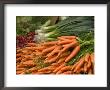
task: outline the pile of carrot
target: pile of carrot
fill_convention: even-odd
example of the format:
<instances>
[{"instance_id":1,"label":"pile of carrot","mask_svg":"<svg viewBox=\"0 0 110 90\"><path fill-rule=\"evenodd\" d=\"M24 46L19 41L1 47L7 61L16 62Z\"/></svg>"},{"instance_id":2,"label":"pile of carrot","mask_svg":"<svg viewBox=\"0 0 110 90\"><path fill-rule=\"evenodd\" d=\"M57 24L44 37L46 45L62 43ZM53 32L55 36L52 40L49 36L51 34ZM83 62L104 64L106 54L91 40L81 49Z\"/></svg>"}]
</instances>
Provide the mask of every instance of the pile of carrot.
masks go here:
<instances>
[{"instance_id":1,"label":"pile of carrot","mask_svg":"<svg viewBox=\"0 0 110 90\"><path fill-rule=\"evenodd\" d=\"M16 74L29 74L27 73L34 74L82 74L80 73L87 74L93 74L94 72L94 54L87 53L86 55L82 57L76 62L72 65L67 65L66 63L68 62L77 55L80 50L80 45L76 38L78 37L74 36L60 36L62 37L57 37L59 38L55 41L46 42L38 44L34 43L28 43L26 47L21 49L16 50ZM43 65L45 66L42 66Z\"/></svg>"}]
</instances>

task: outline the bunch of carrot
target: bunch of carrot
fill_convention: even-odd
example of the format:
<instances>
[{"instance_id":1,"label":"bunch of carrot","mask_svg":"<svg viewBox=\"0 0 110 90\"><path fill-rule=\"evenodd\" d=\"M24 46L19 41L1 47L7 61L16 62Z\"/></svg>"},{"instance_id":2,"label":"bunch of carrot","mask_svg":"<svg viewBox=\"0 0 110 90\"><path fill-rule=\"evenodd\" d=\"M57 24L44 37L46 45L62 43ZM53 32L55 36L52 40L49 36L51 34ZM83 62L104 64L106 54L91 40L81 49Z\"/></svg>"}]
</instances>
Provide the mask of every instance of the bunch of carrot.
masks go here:
<instances>
[{"instance_id":1,"label":"bunch of carrot","mask_svg":"<svg viewBox=\"0 0 110 90\"><path fill-rule=\"evenodd\" d=\"M75 57L80 50L80 45L76 38L78 38L75 36L61 36L60 38L59 36L57 41L53 41L41 43L40 44L32 43L27 44L27 46L25 48L17 50L17 56L16 54L17 62L16 60L17 66L16 64L17 69L16 70L16 74L24 74L28 73L37 74L77 74L84 73L93 74L94 72L94 54L87 53L86 55L80 58L80 60L76 60L78 61L73 65L68 65L67 67L66 63L70 61L71 59ZM39 64L37 63L38 59L41 60L40 64ZM44 65L43 67L38 68L41 64ZM42 61L41 59L42 57Z\"/></svg>"},{"instance_id":2,"label":"bunch of carrot","mask_svg":"<svg viewBox=\"0 0 110 90\"><path fill-rule=\"evenodd\" d=\"M77 61L74 65L66 66L66 63L64 62L58 62L54 63L47 67L40 69L37 71L32 71L32 74L93 74L94 72L94 54L93 53L91 54L87 53L86 55L80 58L81 59Z\"/></svg>"}]
</instances>

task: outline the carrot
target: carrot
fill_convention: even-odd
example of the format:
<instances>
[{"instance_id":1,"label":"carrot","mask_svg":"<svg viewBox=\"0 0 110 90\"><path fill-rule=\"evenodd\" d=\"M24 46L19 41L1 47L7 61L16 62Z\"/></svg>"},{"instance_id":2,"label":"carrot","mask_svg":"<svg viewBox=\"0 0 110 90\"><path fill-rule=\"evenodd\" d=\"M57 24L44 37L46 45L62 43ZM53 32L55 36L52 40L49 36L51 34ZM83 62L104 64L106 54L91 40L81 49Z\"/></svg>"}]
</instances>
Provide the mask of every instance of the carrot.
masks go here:
<instances>
[{"instance_id":1,"label":"carrot","mask_svg":"<svg viewBox=\"0 0 110 90\"><path fill-rule=\"evenodd\" d=\"M16 71L16 74L21 74L25 71L23 70L19 71Z\"/></svg>"},{"instance_id":2,"label":"carrot","mask_svg":"<svg viewBox=\"0 0 110 90\"><path fill-rule=\"evenodd\" d=\"M84 63L84 57L82 57L79 62L77 66L75 67L74 72L76 72L81 68Z\"/></svg>"},{"instance_id":3,"label":"carrot","mask_svg":"<svg viewBox=\"0 0 110 90\"><path fill-rule=\"evenodd\" d=\"M80 50L80 46L76 46L75 49L74 48L70 55L66 58L65 62L69 62Z\"/></svg>"},{"instance_id":4,"label":"carrot","mask_svg":"<svg viewBox=\"0 0 110 90\"><path fill-rule=\"evenodd\" d=\"M56 61L58 57L57 56L49 60L44 61L44 63L51 63L56 62Z\"/></svg>"},{"instance_id":5,"label":"carrot","mask_svg":"<svg viewBox=\"0 0 110 90\"><path fill-rule=\"evenodd\" d=\"M28 68L28 72L37 72L39 70L35 67L33 67L29 69Z\"/></svg>"},{"instance_id":6,"label":"carrot","mask_svg":"<svg viewBox=\"0 0 110 90\"><path fill-rule=\"evenodd\" d=\"M85 69L81 68L75 72L77 73L75 74L80 74L80 73L85 71L83 70Z\"/></svg>"},{"instance_id":7,"label":"carrot","mask_svg":"<svg viewBox=\"0 0 110 90\"><path fill-rule=\"evenodd\" d=\"M60 71L62 72L66 71L71 70L72 67L70 66L64 66L63 69L62 67Z\"/></svg>"},{"instance_id":8,"label":"carrot","mask_svg":"<svg viewBox=\"0 0 110 90\"><path fill-rule=\"evenodd\" d=\"M33 56L31 55L25 55L24 58L29 59L33 58Z\"/></svg>"},{"instance_id":9,"label":"carrot","mask_svg":"<svg viewBox=\"0 0 110 90\"><path fill-rule=\"evenodd\" d=\"M32 47L25 47L24 50L32 50L34 48Z\"/></svg>"},{"instance_id":10,"label":"carrot","mask_svg":"<svg viewBox=\"0 0 110 90\"><path fill-rule=\"evenodd\" d=\"M59 50L55 50L53 51L47 55L48 58L52 56L53 55L57 54L61 51Z\"/></svg>"},{"instance_id":11,"label":"carrot","mask_svg":"<svg viewBox=\"0 0 110 90\"><path fill-rule=\"evenodd\" d=\"M72 71L67 71L62 74L72 74Z\"/></svg>"},{"instance_id":12,"label":"carrot","mask_svg":"<svg viewBox=\"0 0 110 90\"><path fill-rule=\"evenodd\" d=\"M88 52L85 56L85 62L88 62L89 58L90 58L90 54Z\"/></svg>"},{"instance_id":13,"label":"carrot","mask_svg":"<svg viewBox=\"0 0 110 90\"><path fill-rule=\"evenodd\" d=\"M22 51L22 49L17 49L16 51L17 53L21 53Z\"/></svg>"},{"instance_id":14,"label":"carrot","mask_svg":"<svg viewBox=\"0 0 110 90\"><path fill-rule=\"evenodd\" d=\"M72 40L67 40L63 41L59 41L58 44L58 45L62 45L72 43L74 41Z\"/></svg>"},{"instance_id":15,"label":"carrot","mask_svg":"<svg viewBox=\"0 0 110 90\"><path fill-rule=\"evenodd\" d=\"M25 70L25 68L16 68L17 71Z\"/></svg>"},{"instance_id":16,"label":"carrot","mask_svg":"<svg viewBox=\"0 0 110 90\"><path fill-rule=\"evenodd\" d=\"M53 73L57 73L61 68L65 66L65 63L62 64L53 71Z\"/></svg>"},{"instance_id":17,"label":"carrot","mask_svg":"<svg viewBox=\"0 0 110 90\"><path fill-rule=\"evenodd\" d=\"M26 73L24 72L20 73L21 75Z\"/></svg>"},{"instance_id":18,"label":"carrot","mask_svg":"<svg viewBox=\"0 0 110 90\"><path fill-rule=\"evenodd\" d=\"M49 42L45 42L44 45L53 45L57 44L57 41L53 41Z\"/></svg>"},{"instance_id":19,"label":"carrot","mask_svg":"<svg viewBox=\"0 0 110 90\"><path fill-rule=\"evenodd\" d=\"M60 46L56 46L56 47L51 53L47 54L47 57L50 57L56 53L60 53L59 52L62 47Z\"/></svg>"},{"instance_id":20,"label":"carrot","mask_svg":"<svg viewBox=\"0 0 110 90\"><path fill-rule=\"evenodd\" d=\"M84 63L84 72L87 73L87 63Z\"/></svg>"},{"instance_id":21,"label":"carrot","mask_svg":"<svg viewBox=\"0 0 110 90\"><path fill-rule=\"evenodd\" d=\"M60 57L60 58L67 57L70 53L70 51L68 51L63 53L62 53Z\"/></svg>"},{"instance_id":22,"label":"carrot","mask_svg":"<svg viewBox=\"0 0 110 90\"><path fill-rule=\"evenodd\" d=\"M21 52L20 54L16 54L16 56L17 58L21 56L22 56Z\"/></svg>"},{"instance_id":23,"label":"carrot","mask_svg":"<svg viewBox=\"0 0 110 90\"><path fill-rule=\"evenodd\" d=\"M65 53L68 49L77 45L77 42L72 42L72 43L64 47L58 55L59 57L64 51Z\"/></svg>"},{"instance_id":24,"label":"carrot","mask_svg":"<svg viewBox=\"0 0 110 90\"><path fill-rule=\"evenodd\" d=\"M56 62L57 63L52 63L51 66L56 66L60 65Z\"/></svg>"},{"instance_id":25,"label":"carrot","mask_svg":"<svg viewBox=\"0 0 110 90\"><path fill-rule=\"evenodd\" d=\"M93 74L91 67L88 72L88 74Z\"/></svg>"},{"instance_id":26,"label":"carrot","mask_svg":"<svg viewBox=\"0 0 110 90\"><path fill-rule=\"evenodd\" d=\"M39 46L41 47L36 47L36 49L43 51L41 50L45 49L47 48L45 46Z\"/></svg>"},{"instance_id":27,"label":"carrot","mask_svg":"<svg viewBox=\"0 0 110 90\"><path fill-rule=\"evenodd\" d=\"M15 67L17 68L24 68L25 67L21 62L20 64Z\"/></svg>"},{"instance_id":28,"label":"carrot","mask_svg":"<svg viewBox=\"0 0 110 90\"><path fill-rule=\"evenodd\" d=\"M51 71L45 71L41 72L37 72L37 74L49 74L53 72Z\"/></svg>"},{"instance_id":29,"label":"carrot","mask_svg":"<svg viewBox=\"0 0 110 90\"><path fill-rule=\"evenodd\" d=\"M56 57L56 55L52 55L54 56L47 57L47 55L45 61L47 60L47 61L51 59Z\"/></svg>"},{"instance_id":30,"label":"carrot","mask_svg":"<svg viewBox=\"0 0 110 90\"><path fill-rule=\"evenodd\" d=\"M64 64L64 62L59 63L57 62L53 63L50 65L53 66L56 68L60 66L62 64Z\"/></svg>"},{"instance_id":31,"label":"carrot","mask_svg":"<svg viewBox=\"0 0 110 90\"><path fill-rule=\"evenodd\" d=\"M72 48L71 47L73 48L79 44L75 39L74 41L68 44L65 44L61 46L65 48L66 47Z\"/></svg>"},{"instance_id":32,"label":"carrot","mask_svg":"<svg viewBox=\"0 0 110 90\"><path fill-rule=\"evenodd\" d=\"M27 50L23 50L22 52L23 54L27 54L29 52Z\"/></svg>"},{"instance_id":33,"label":"carrot","mask_svg":"<svg viewBox=\"0 0 110 90\"><path fill-rule=\"evenodd\" d=\"M37 72L31 72L31 74L35 75L36 74L40 74Z\"/></svg>"},{"instance_id":34,"label":"carrot","mask_svg":"<svg viewBox=\"0 0 110 90\"><path fill-rule=\"evenodd\" d=\"M94 55L93 52L90 56L92 64L94 65Z\"/></svg>"},{"instance_id":35,"label":"carrot","mask_svg":"<svg viewBox=\"0 0 110 90\"><path fill-rule=\"evenodd\" d=\"M78 65L79 61L77 62L73 65L72 66L71 70L74 70L77 65Z\"/></svg>"},{"instance_id":36,"label":"carrot","mask_svg":"<svg viewBox=\"0 0 110 90\"><path fill-rule=\"evenodd\" d=\"M18 62L22 60L22 57L18 57L20 58L16 58L17 63Z\"/></svg>"},{"instance_id":37,"label":"carrot","mask_svg":"<svg viewBox=\"0 0 110 90\"><path fill-rule=\"evenodd\" d=\"M39 69L38 72L43 72L47 71L51 71L55 68L44 67L46 68Z\"/></svg>"},{"instance_id":38,"label":"carrot","mask_svg":"<svg viewBox=\"0 0 110 90\"><path fill-rule=\"evenodd\" d=\"M35 62L34 64L33 60L28 60L30 61L26 61L22 63L23 65L28 66L35 66Z\"/></svg>"},{"instance_id":39,"label":"carrot","mask_svg":"<svg viewBox=\"0 0 110 90\"><path fill-rule=\"evenodd\" d=\"M56 45L53 46L43 50L42 53L44 54L50 52L56 48Z\"/></svg>"},{"instance_id":40,"label":"carrot","mask_svg":"<svg viewBox=\"0 0 110 90\"><path fill-rule=\"evenodd\" d=\"M34 60L30 58L31 59L23 58L21 61L23 62L31 60Z\"/></svg>"},{"instance_id":41,"label":"carrot","mask_svg":"<svg viewBox=\"0 0 110 90\"><path fill-rule=\"evenodd\" d=\"M90 57L87 65L88 70L90 68L92 64L91 63Z\"/></svg>"},{"instance_id":42,"label":"carrot","mask_svg":"<svg viewBox=\"0 0 110 90\"><path fill-rule=\"evenodd\" d=\"M69 40L67 39L62 37L58 37L59 40L62 41Z\"/></svg>"},{"instance_id":43,"label":"carrot","mask_svg":"<svg viewBox=\"0 0 110 90\"><path fill-rule=\"evenodd\" d=\"M65 61L66 57L62 57L64 58L60 58L57 63L61 63Z\"/></svg>"}]
</instances>

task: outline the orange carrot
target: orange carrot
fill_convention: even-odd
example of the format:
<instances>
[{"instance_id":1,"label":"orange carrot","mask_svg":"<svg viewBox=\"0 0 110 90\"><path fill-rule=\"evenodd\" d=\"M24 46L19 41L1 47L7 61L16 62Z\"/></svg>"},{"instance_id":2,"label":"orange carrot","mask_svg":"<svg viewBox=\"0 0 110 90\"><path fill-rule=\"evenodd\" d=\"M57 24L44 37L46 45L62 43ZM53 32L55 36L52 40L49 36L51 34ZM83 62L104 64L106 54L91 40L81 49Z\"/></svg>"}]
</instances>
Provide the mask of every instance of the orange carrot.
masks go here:
<instances>
[{"instance_id":1,"label":"orange carrot","mask_svg":"<svg viewBox=\"0 0 110 90\"><path fill-rule=\"evenodd\" d=\"M76 66L80 63L80 60L78 61L73 65L72 64L72 69L70 70L74 70Z\"/></svg>"},{"instance_id":2,"label":"orange carrot","mask_svg":"<svg viewBox=\"0 0 110 90\"><path fill-rule=\"evenodd\" d=\"M72 71L67 71L62 74L72 74Z\"/></svg>"},{"instance_id":3,"label":"orange carrot","mask_svg":"<svg viewBox=\"0 0 110 90\"><path fill-rule=\"evenodd\" d=\"M18 49L17 48L16 53L21 53L22 51L22 49Z\"/></svg>"},{"instance_id":4,"label":"orange carrot","mask_svg":"<svg viewBox=\"0 0 110 90\"><path fill-rule=\"evenodd\" d=\"M45 42L44 45L53 45L57 44L57 41L52 41L48 42Z\"/></svg>"},{"instance_id":5,"label":"orange carrot","mask_svg":"<svg viewBox=\"0 0 110 90\"><path fill-rule=\"evenodd\" d=\"M23 55L20 53L18 54L16 54L16 56L17 58Z\"/></svg>"},{"instance_id":6,"label":"orange carrot","mask_svg":"<svg viewBox=\"0 0 110 90\"><path fill-rule=\"evenodd\" d=\"M53 71L53 73L57 73L61 68L65 66L65 63L62 64Z\"/></svg>"},{"instance_id":7,"label":"orange carrot","mask_svg":"<svg viewBox=\"0 0 110 90\"><path fill-rule=\"evenodd\" d=\"M33 56L31 55L25 55L24 58L29 59L33 58Z\"/></svg>"},{"instance_id":8,"label":"orange carrot","mask_svg":"<svg viewBox=\"0 0 110 90\"><path fill-rule=\"evenodd\" d=\"M66 58L65 62L67 62L71 60L80 50L80 46L76 46L75 49L74 48L70 55Z\"/></svg>"},{"instance_id":9,"label":"orange carrot","mask_svg":"<svg viewBox=\"0 0 110 90\"><path fill-rule=\"evenodd\" d=\"M18 64L16 68L24 68L25 67L21 62L19 65Z\"/></svg>"},{"instance_id":10,"label":"orange carrot","mask_svg":"<svg viewBox=\"0 0 110 90\"><path fill-rule=\"evenodd\" d=\"M49 74L53 72L51 71L45 71L41 72L37 72L37 74Z\"/></svg>"},{"instance_id":11,"label":"orange carrot","mask_svg":"<svg viewBox=\"0 0 110 90\"><path fill-rule=\"evenodd\" d=\"M41 50L45 49L47 48L45 46L39 46L41 47L36 47L36 49L43 51Z\"/></svg>"},{"instance_id":12,"label":"orange carrot","mask_svg":"<svg viewBox=\"0 0 110 90\"><path fill-rule=\"evenodd\" d=\"M59 59L57 63L61 63L65 61L66 57L67 56L64 57Z\"/></svg>"},{"instance_id":13,"label":"orange carrot","mask_svg":"<svg viewBox=\"0 0 110 90\"><path fill-rule=\"evenodd\" d=\"M72 43L74 41L72 40L67 40L63 41L59 41L58 44L58 45L62 45Z\"/></svg>"},{"instance_id":14,"label":"orange carrot","mask_svg":"<svg viewBox=\"0 0 110 90\"><path fill-rule=\"evenodd\" d=\"M57 56L49 60L44 61L44 63L51 63L56 62L56 61L58 57Z\"/></svg>"},{"instance_id":15,"label":"orange carrot","mask_svg":"<svg viewBox=\"0 0 110 90\"><path fill-rule=\"evenodd\" d=\"M60 71L62 72L67 71L72 69L72 67L70 66L64 66L63 69L62 67Z\"/></svg>"},{"instance_id":16,"label":"orange carrot","mask_svg":"<svg viewBox=\"0 0 110 90\"><path fill-rule=\"evenodd\" d=\"M90 68L92 64L91 65L91 61L90 58L89 58L87 66L88 70Z\"/></svg>"},{"instance_id":17,"label":"orange carrot","mask_svg":"<svg viewBox=\"0 0 110 90\"><path fill-rule=\"evenodd\" d=\"M47 59L47 61L52 59L56 57L58 55L54 55L49 57L46 56L45 62Z\"/></svg>"},{"instance_id":18,"label":"orange carrot","mask_svg":"<svg viewBox=\"0 0 110 90\"><path fill-rule=\"evenodd\" d=\"M90 58L90 54L88 52L85 56L85 62L88 62L89 58Z\"/></svg>"},{"instance_id":19,"label":"orange carrot","mask_svg":"<svg viewBox=\"0 0 110 90\"><path fill-rule=\"evenodd\" d=\"M88 72L88 74L93 74L91 67Z\"/></svg>"},{"instance_id":20,"label":"orange carrot","mask_svg":"<svg viewBox=\"0 0 110 90\"><path fill-rule=\"evenodd\" d=\"M42 53L46 53L50 52L56 48L56 45L53 46L43 50Z\"/></svg>"},{"instance_id":21,"label":"orange carrot","mask_svg":"<svg viewBox=\"0 0 110 90\"><path fill-rule=\"evenodd\" d=\"M56 62L57 63L52 63L51 66L56 66L60 65Z\"/></svg>"},{"instance_id":22,"label":"orange carrot","mask_svg":"<svg viewBox=\"0 0 110 90\"><path fill-rule=\"evenodd\" d=\"M44 67L46 68L39 69L38 72L43 72L47 71L51 71L55 68Z\"/></svg>"},{"instance_id":23,"label":"orange carrot","mask_svg":"<svg viewBox=\"0 0 110 90\"><path fill-rule=\"evenodd\" d=\"M74 72L76 72L81 68L84 63L84 58L83 56L80 60L80 61L76 67L75 66Z\"/></svg>"},{"instance_id":24,"label":"orange carrot","mask_svg":"<svg viewBox=\"0 0 110 90\"><path fill-rule=\"evenodd\" d=\"M29 69L28 68L28 72L37 72L39 70L35 67L33 67Z\"/></svg>"},{"instance_id":25,"label":"orange carrot","mask_svg":"<svg viewBox=\"0 0 110 90\"><path fill-rule=\"evenodd\" d=\"M30 61L26 61L22 63L23 65L28 66L35 66L35 62L34 64L33 60L28 60Z\"/></svg>"},{"instance_id":26,"label":"orange carrot","mask_svg":"<svg viewBox=\"0 0 110 90\"><path fill-rule=\"evenodd\" d=\"M80 73L85 71L83 70L85 69L81 68L75 72L77 73L75 74L80 74Z\"/></svg>"},{"instance_id":27,"label":"orange carrot","mask_svg":"<svg viewBox=\"0 0 110 90\"><path fill-rule=\"evenodd\" d=\"M20 57L15 60L18 62L22 60L22 57Z\"/></svg>"},{"instance_id":28,"label":"orange carrot","mask_svg":"<svg viewBox=\"0 0 110 90\"><path fill-rule=\"evenodd\" d=\"M75 40L74 41L68 44L62 45L64 48L67 47L71 48L72 46L72 48L76 47L79 43Z\"/></svg>"},{"instance_id":29,"label":"orange carrot","mask_svg":"<svg viewBox=\"0 0 110 90\"><path fill-rule=\"evenodd\" d=\"M16 71L16 74L20 74L24 73L24 70L20 70L22 71Z\"/></svg>"},{"instance_id":30,"label":"orange carrot","mask_svg":"<svg viewBox=\"0 0 110 90\"><path fill-rule=\"evenodd\" d=\"M22 54L27 54L28 51L26 50L21 51L24 53Z\"/></svg>"},{"instance_id":31,"label":"orange carrot","mask_svg":"<svg viewBox=\"0 0 110 90\"><path fill-rule=\"evenodd\" d=\"M63 62L59 63L57 62L53 63L50 65L56 68L65 63Z\"/></svg>"},{"instance_id":32,"label":"orange carrot","mask_svg":"<svg viewBox=\"0 0 110 90\"><path fill-rule=\"evenodd\" d=\"M59 57L64 51L65 53L68 49L77 45L77 42L72 42L72 43L64 47L58 55Z\"/></svg>"},{"instance_id":33,"label":"orange carrot","mask_svg":"<svg viewBox=\"0 0 110 90\"><path fill-rule=\"evenodd\" d=\"M70 53L70 51L68 51L63 53L62 53L60 57L60 58L67 57Z\"/></svg>"},{"instance_id":34,"label":"orange carrot","mask_svg":"<svg viewBox=\"0 0 110 90\"><path fill-rule=\"evenodd\" d=\"M93 52L90 56L92 64L94 65L94 55Z\"/></svg>"},{"instance_id":35,"label":"orange carrot","mask_svg":"<svg viewBox=\"0 0 110 90\"><path fill-rule=\"evenodd\" d=\"M47 57L50 57L56 53L60 53L59 52L62 47L60 46L56 46L56 47L52 52L47 55Z\"/></svg>"},{"instance_id":36,"label":"orange carrot","mask_svg":"<svg viewBox=\"0 0 110 90\"><path fill-rule=\"evenodd\" d=\"M58 37L59 40L62 41L69 40L67 39L62 37Z\"/></svg>"},{"instance_id":37,"label":"orange carrot","mask_svg":"<svg viewBox=\"0 0 110 90\"><path fill-rule=\"evenodd\" d=\"M88 62L84 63L84 71L86 74L87 70L87 63Z\"/></svg>"},{"instance_id":38,"label":"orange carrot","mask_svg":"<svg viewBox=\"0 0 110 90\"><path fill-rule=\"evenodd\" d=\"M94 59L94 53L93 53L90 55L90 59L92 63L90 64L92 64L91 69L92 67L92 72L94 75L94 62L95 64Z\"/></svg>"},{"instance_id":39,"label":"orange carrot","mask_svg":"<svg viewBox=\"0 0 110 90\"><path fill-rule=\"evenodd\" d=\"M21 71L26 69L25 68L16 68L17 71Z\"/></svg>"}]
</instances>

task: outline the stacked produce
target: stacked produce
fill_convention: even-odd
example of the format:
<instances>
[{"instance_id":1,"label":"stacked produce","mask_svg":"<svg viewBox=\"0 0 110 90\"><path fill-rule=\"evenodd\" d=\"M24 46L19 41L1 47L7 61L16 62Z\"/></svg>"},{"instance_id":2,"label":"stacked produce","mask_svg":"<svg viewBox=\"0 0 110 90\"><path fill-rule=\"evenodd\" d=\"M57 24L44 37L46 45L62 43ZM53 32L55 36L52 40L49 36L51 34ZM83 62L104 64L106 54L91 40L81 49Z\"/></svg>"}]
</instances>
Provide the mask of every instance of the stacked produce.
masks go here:
<instances>
[{"instance_id":1,"label":"stacked produce","mask_svg":"<svg viewBox=\"0 0 110 90\"><path fill-rule=\"evenodd\" d=\"M25 16L27 17L23 16L22 17L18 16L17 19L17 26L16 30L17 32L17 36L16 41L17 39L16 46L17 46L16 51L16 74L64 74L90 74L94 74L94 26L94 17L92 16Z\"/></svg>"},{"instance_id":2,"label":"stacked produce","mask_svg":"<svg viewBox=\"0 0 110 90\"><path fill-rule=\"evenodd\" d=\"M94 55L92 51L92 49L88 48L89 45L89 47L93 44L92 41L84 41L86 42L81 41L78 37L74 36L59 36L56 41L53 41L36 44L37 43L28 43L26 47L21 49L18 49L16 53L17 53L16 58L17 58L16 65L17 68L16 71L17 74L30 74L28 73L35 74L93 74L94 72ZM88 47L87 48L83 54L80 52L84 47Z\"/></svg>"}]
</instances>

